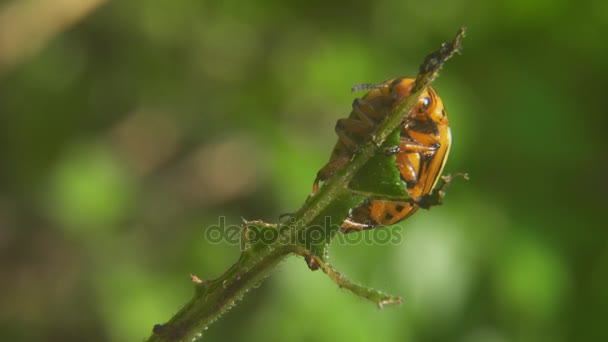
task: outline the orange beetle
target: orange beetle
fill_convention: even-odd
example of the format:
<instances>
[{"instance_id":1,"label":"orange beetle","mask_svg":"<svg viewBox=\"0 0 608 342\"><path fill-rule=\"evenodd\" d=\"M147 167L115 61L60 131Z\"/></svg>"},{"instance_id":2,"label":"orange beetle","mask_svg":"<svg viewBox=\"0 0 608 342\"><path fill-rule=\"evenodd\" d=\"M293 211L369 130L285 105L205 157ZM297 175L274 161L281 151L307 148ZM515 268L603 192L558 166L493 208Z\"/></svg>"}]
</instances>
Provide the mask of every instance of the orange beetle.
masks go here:
<instances>
[{"instance_id":1,"label":"orange beetle","mask_svg":"<svg viewBox=\"0 0 608 342\"><path fill-rule=\"evenodd\" d=\"M448 119L442 101L433 88L428 87L402 124L399 145L387 150L387 154L394 154L400 175L405 184L409 199L401 201L394 199L369 198L361 205L350 210L349 217L341 224L342 232L356 231L394 224L410 216L420 207L426 208L441 202L442 191L450 179L444 178L445 184L434 193L433 190L439 179L447 159L451 143L451 135ZM372 86L362 86L371 90L360 99L355 99L352 106L353 110L348 118L338 120L335 130L339 138L332 153L330 160L317 174L313 187L313 194L317 192L319 182L324 181L333 175L335 171L347 163L362 143L367 142L377 126L391 111L398 102L409 95L415 80L411 78L397 78Z\"/></svg>"}]
</instances>

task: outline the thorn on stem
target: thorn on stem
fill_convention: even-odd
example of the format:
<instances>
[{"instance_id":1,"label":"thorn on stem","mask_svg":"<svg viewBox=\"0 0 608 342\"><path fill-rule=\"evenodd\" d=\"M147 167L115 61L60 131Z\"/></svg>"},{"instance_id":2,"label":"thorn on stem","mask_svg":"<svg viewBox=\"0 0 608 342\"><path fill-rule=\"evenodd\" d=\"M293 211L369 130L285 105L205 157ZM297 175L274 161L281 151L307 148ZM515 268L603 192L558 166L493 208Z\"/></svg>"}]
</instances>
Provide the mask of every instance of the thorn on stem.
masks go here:
<instances>
[{"instance_id":1,"label":"thorn on stem","mask_svg":"<svg viewBox=\"0 0 608 342\"><path fill-rule=\"evenodd\" d=\"M312 255L308 256L309 255L305 256L304 257L305 261L310 270L315 271L319 269L319 265L315 259L316 258Z\"/></svg>"},{"instance_id":2,"label":"thorn on stem","mask_svg":"<svg viewBox=\"0 0 608 342\"><path fill-rule=\"evenodd\" d=\"M193 274L190 274L190 278L193 283L195 284L199 284L203 283L203 280L202 280L197 276Z\"/></svg>"},{"instance_id":3,"label":"thorn on stem","mask_svg":"<svg viewBox=\"0 0 608 342\"><path fill-rule=\"evenodd\" d=\"M378 301L378 303L377 304L379 309L383 309L385 305L392 304L402 304L403 302L403 300L401 296L397 296L399 297L394 297L390 298L390 297L386 299Z\"/></svg>"}]
</instances>

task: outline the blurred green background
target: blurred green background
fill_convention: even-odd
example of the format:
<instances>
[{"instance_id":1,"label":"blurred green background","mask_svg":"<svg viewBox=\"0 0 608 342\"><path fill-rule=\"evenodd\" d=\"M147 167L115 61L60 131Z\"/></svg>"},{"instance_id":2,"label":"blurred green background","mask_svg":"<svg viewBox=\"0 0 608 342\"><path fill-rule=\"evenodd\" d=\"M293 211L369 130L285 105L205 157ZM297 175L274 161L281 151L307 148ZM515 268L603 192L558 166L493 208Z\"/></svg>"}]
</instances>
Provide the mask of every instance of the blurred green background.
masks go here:
<instances>
[{"instance_id":1,"label":"blurred green background","mask_svg":"<svg viewBox=\"0 0 608 342\"><path fill-rule=\"evenodd\" d=\"M320 272L311 273L301 259L291 258L203 335L208 341L491 341L608 341L608 231L605 226L608 161L607 65L608 1L465 1L208 1L2 0L0 12L0 341L140 341L150 334L153 324L167 321L191 296L190 272L204 279L218 276L238 258L239 246L208 243L204 231L224 215L228 224L239 224L241 217L275 221L279 214L297 209L309 193L316 171L327 161L336 138L333 129L336 119L348 116L353 97L351 85L415 74L424 56L452 37L461 25L469 27L463 54L450 61L434 85L447 107L455 140L446 172L469 171L472 180L451 186L444 206L419 213L391 229L404 237L397 245L332 245L332 262L352 279L404 297L404 305L382 309L341 290Z\"/></svg>"}]
</instances>

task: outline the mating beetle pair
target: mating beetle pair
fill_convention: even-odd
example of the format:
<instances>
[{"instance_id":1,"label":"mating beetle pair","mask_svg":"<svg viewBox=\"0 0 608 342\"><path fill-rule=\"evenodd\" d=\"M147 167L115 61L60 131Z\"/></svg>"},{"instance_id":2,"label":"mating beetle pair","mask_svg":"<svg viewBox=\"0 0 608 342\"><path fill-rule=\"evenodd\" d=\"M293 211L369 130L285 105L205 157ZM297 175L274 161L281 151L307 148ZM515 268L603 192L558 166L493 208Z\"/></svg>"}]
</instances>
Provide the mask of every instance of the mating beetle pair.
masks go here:
<instances>
[{"instance_id":1,"label":"mating beetle pair","mask_svg":"<svg viewBox=\"0 0 608 342\"><path fill-rule=\"evenodd\" d=\"M433 205L440 204L443 196L443 191L450 181L452 176L440 177L447 160L452 140L449 123L443 103L433 88L428 87L401 125L399 144L386 150L386 155L394 155L399 174L406 187L408 198L403 200L388 198L383 199L378 197L369 198L361 205L352 209L341 226L343 232L357 231L394 224L410 216L420 208L428 208ZM415 82L413 78L396 78L377 85L362 85L354 88L370 89L368 93L353 102L353 110L348 118L338 120L335 128L338 138L329 161L317 174L313 187L313 196L318 191L319 182L327 180L341 167L348 163L362 143L372 135L376 128L390 113L399 102L410 94ZM437 189L432 191L441 177L444 183Z\"/></svg>"}]
</instances>

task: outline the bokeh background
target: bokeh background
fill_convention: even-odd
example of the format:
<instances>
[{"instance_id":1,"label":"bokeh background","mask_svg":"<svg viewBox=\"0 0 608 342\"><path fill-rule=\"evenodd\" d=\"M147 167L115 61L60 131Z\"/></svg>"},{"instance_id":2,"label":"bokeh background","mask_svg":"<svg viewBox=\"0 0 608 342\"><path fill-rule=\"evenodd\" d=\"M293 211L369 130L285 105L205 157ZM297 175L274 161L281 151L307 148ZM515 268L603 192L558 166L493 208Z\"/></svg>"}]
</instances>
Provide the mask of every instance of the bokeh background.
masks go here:
<instances>
[{"instance_id":1,"label":"bokeh background","mask_svg":"<svg viewBox=\"0 0 608 342\"><path fill-rule=\"evenodd\" d=\"M0 341L140 341L149 335L153 324L167 321L191 296L190 272L204 279L218 276L238 258L239 246L206 242L204 231L224 216L228 224L239 224L241 217L275 221L279 214L297 209L309 193L316 171L326 162L335 141L334 122L348 114L353 96L350 86L414 74L422 58L466 24L468 31L463 54L450 61L434 85L447 107L455 140L447 172L469 171L472 180L451 186L444 206L419 213L391 230L402 235L403 243L387 245L332 245L332 262L352 279L404 297L404 305L382 309L341 290L320 272L311 273L301 260L292 257L203 335L207 341L491 341L608 341L608 231L605 225L608 161L607 65L608 1L525 0L491 1L210 1L2 0L0 12Z\"/></svg>"}]
</instances>

